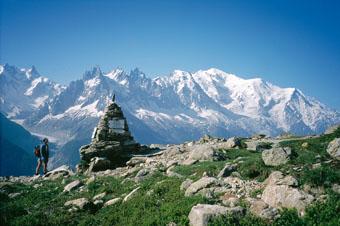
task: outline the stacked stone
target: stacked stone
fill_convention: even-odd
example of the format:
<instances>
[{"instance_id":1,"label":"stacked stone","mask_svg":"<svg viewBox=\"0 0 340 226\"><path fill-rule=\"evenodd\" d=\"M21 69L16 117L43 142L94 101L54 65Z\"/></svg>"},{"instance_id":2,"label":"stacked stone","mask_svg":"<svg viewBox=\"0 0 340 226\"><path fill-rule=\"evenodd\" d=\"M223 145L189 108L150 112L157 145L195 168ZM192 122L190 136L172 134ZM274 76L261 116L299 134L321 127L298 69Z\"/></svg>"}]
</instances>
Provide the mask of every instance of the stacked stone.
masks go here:
<instances>
[{"instance_id":1,"label":"stacked stone","mask_svg":"<svg viewBox=\"0 0 340 226\"><path fill-rule=\"evenodd\" d=\"M130 132L128 126L127 121L121 109L115 101L115 97L113 97L112 101L106 108L103 115L100 120L97 127L94 128L91 144L86 145L81 147L80 150L81 161L77 168L79 172L83 172L87 173L106 170L107 169L112 169L125 164L132 154L139 151L141 147L139 143L135 142L133 137Z\"/></svg>"}]
</instances>

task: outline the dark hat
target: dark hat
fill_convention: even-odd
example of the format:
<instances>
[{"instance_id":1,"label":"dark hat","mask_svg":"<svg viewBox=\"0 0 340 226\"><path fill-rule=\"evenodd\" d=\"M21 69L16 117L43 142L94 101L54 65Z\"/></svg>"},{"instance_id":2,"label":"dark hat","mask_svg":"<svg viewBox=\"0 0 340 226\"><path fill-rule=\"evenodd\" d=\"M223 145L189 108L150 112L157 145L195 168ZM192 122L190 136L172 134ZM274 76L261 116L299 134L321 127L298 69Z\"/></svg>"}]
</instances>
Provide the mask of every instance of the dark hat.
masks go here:
<instances>
[{"instance_id":1,"label":"dark hat","mask_svg":"<svg viewBox=\"0 0 340 226\"><path fill-rule=\"evenodd\" d=\"M48 142L48 138L44 138L43 141L44 142Z\"/></svg>"}]
</instances>

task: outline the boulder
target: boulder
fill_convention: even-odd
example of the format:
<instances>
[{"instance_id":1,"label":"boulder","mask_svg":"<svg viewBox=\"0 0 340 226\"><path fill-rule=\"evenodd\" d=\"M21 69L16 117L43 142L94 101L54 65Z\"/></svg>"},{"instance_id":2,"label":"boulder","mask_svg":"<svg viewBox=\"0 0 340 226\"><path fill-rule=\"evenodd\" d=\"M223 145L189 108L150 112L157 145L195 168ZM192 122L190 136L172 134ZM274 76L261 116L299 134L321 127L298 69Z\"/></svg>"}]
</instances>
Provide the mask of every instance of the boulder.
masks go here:
<instances>
[{"instance_id":1,"label":"boulder","mask_svg":"<svg viewBox=\"0 0 340 226\"><path fill-rule=\"evenodd\" d=\"M102 207L104 203L103 200L99 199L100 200L96 200L93 202L94 206L96 206L98 208Z\"/></svg>"},{"instance_id":2,"label":"boulder","mask_svg":"<svg viewBox=\"0 0 340 226\"><path fill-rule=\"evenodd\" d=\"M193 180L189 179L185 179L187 180L183 181L180 187L180 190L183 191L187 189L193 182Z\"/></svg>"},{"instance_id":3,"label":"boulder","mask_svg":"<svg viewBox=\"0 0 340 226\"><path fill-rule=\"evenodd\" d=\"M241 146L241 140L239 138L235 137L233 137L229 138L225 143L224 141L224 148L226 149L235 148Z\"/></svg>"},{"instance_id":4,"label":"boulder","mask_svg":"<svg viewBox=\"0 0 340 226\"><path fill-rule=\"evenodd\" d=\"M79 208L80 209L85 209L89 207L90 207L91 203L87 200L89 199L83 198L78 198L80 199L76 199L68 201L63 205L66 206L74 206Z\"/></svg>"},{"instance_id":5,"label":"boulder","mask_svg":"<svg viewBox=\"0 0 340 226\"><path fill-rule=\"evenodd\" d=\"M327 148L327 153L333 157L334 158L338 160L340 160L340 138L336 138L330 142Z\"/></svg>"},{"instance_id":6,"label":"boulder","mask_svg":"<svg viewBox=\"0 0 340 226\"><path fill-rule=\"evenodd\" d=\"M63 192L69 192L73 190L74 190L82 185L82 182L80 180L76 180L70 183L65 186Z\"/></svg>"},{"instance_id":7,"label":"boulder","mask_svg":"<svg viewBox=\"0 0 340 226\"><path fill-rule=\"evenodd\" d=\"M104 205L104 207L116 204L120 202L121 200L121 198L113 198L115 199L108 200Z\"/></svg>"},{"instance_id":8,"label":"boulder","mask_svg":"<svg viewBox=\"0 0 340 226\"><path fill-rule=\"evenodd\" d=\"M137 194L137 193L140 188L141 187L138 187L136 188L129 193L129 194L124 197L123 202L129 201L132 197L133 199L133 196Z\"/></svg>"},{"instance_id":9,"label":"boulder","mask_svg":"<svg viewBox=\"0 0 340 226\"><path fill-rule=\"evenodd\" d=\"M262 200L257 199L250 202L250 207L249 209L251 213L255 215L264 219L272 220L278 217L279 216L279 212L277 209L270 206Z\"/></svg>"},{"instance_id":10,"label":"boulder","mask_svg":"<svg viewBox=\"0 0 340 226\"><path fill-rule=\"evenodd\" d=\"M293 187L297 185L296 179L290 176L283 177L282 173L278 171L274 171L265 182L266 186L262 194L261 199L266 203L273 207L278 208L296 208L301 216L302 216L307 205L308 205L314 200L313 196L303 191Z\"/></svg>"},{"instance_id":11,"label":"boulder","mask_svg":"<svg viewBox=\"0 0 340 226\"><path fill-rule=\"evenodd\" d=\"M108 194L106 192L102 192L104 193L101 193L97 195L96 194L93 198L93 200L97 200L102 199Z\"/></svg>"},{"instance_id":12,"label":"boulder","mask_svg":"<svg viewBox=\"0 0 340 226\"><path fill-rule=\"evenodd\" d=\"M204 188L207 188L213 186L220 185L220 181L213 177L202 177L202 178L195 182L191 184L190 185L186 190L185 192L185 196L191 196L195 194L200 190Z\"/></svg>"},{"instance_id":13,"label":"boulder","mask_svg":"<svg viewBox=\"0 0 340 226\"><path fill-rule=\"evenodd\" d=\"M127 162L126 163L127 166L130 166L135 167L133 166L139 165L146 162L147 158L148 157L134 157L132 158Z\"/></svg>"},{"instance_id":14,"label":"boulder","mask_svg":"<svg viewBox=\"0 0 340 226\"><path fill-rule=\"evenodd\" d=\"M12 199L17 197L21 195L23 193L17 192L16 193L12 193L8 194L8 197Z\"/></svg>"},{"instance_id":15,"label":"boulder","mask_svg":"<svg viewBox=\"0 0 340 226\"><path fill-rule=\"evenodd\" d=\"M138 183L142 181L148 176L151 174L151 170L147 168L143 169L142 169L138 171L134 179L136 183L137 182Z\"/></svg>"},{"instance_id":16,"label":"boulder","mask_svg":"<svg viewBox=\"0 0 340 226\"><path fill-rule=\"evenodd\" d=\"M61 177L66 177L74 174L70 168L69 166L63 165L59 167L46 173L43 177L47 179L53 180L57 179Z\"/></svg>"},{"instance_id":17,"label":"boulder","mask_svg":"<svg viewBox=\"0 0 340 226\"><path fill-rule=\"evenodd\" d=\"M269 176L263 183L265 185L286 185L294 187L296 187L298 186L298 182L295 178L290 175L284 176L282 172L278 171L273 171Z\"/></svg>"},{"instance_id":18,"label":"boulder","mask_svg":"<svg viewBox=\"0 0 340 226\"><path fill-rule=\"evenodd\" d=\"M235 164L227 163L224 167L219 173L217 177L218 178L227 177L231 175L231 173L235 171L236 170L236 166L238 165Z\"/></svg>"},{"instance_id":19,"label":"boulder","mask_svg":"<svg viewBox=\"0 0 340 226\"><path fill-rule=\"evenodd\" d=\"M252 151L259 151L259 142L257 141L249 140L245 142L246 146L247 146L247 150Z\"/></svg>"},{"instance_id":20,"label":"boulder","mask_svg":"<svg viewBox=\"0 0 340 226\"><path fill-rule=\"evenodd\" d=\"M212 136L205 134L207 135L205 135L199 139L198 143L204 144L205 143L214 142L215 140Z\"/></svg>"},{"instance_id":21,"label":"boulder","mask_svg":"<svg viewBox=\"0 0 340 226\"><path fill-rule=\"evenodd\" d=\"M191 159L189 158L185 160L180 163L180 165L186 165L189 166L187 165L192 165L198 162L199 161L195 159Z\"/></svg>"},{"instance_id":22,"label":"boulder","mask_svg":"<svg viewBox=\"0 0 340 226\"><path fill-rule=\"evenodd\" d=\"M102 171L104 171L108 169L110 169L111 165L111 161L104 157L95 157L91 159L87 173Z\"/></svg>"},{"instance_id":23,"label":"boulder","mask_svg":"<svg viewBox=\"0 0 340 226\"><path fill-rule=\"evenodd\" d=\"M262 160L264 161L265 165L272 166L278 166L287 163L291 154L291 149L288 147L273 147L273 148L268 150L264 150L262 153Z\"/></svg>"},{"instance_id":24,"label":"boulder","mask_svg":"<svg viewBox=\"0 0 340 226\"><path fill-rule=\"evenodd\" d=\"M226 207L218 205L200 204L195 205L197 206L193 206L190 212L188 218L189 216L190 225L193 226L207 226L209 221L210 220L215 217L222 215L229 215L227 214L236 215L243 215L244 209L240 207Z\"/></svg>"},{"instance_id":25,"label":"boulder","mask_svg":"<svg viewBox=\"0 0 340 226\"><path fill-rule=\"evenodd\" d=\"M220 158L220 157L216 151L209 145L197 145L193 146L191 151L189 155L189 159L194 160L205 161L203 160L212 161L219 160Z\"/></svg>"},{"instance_id":26,"label":"boulder","mask_svg":"<svg viewBox=\"0 0 340 226\"><path fill-rule=\"evenodd\" d=\"M226 206L231 207L235 207L239 205L239 200L240 202L239 198L238 198L234 195L227 195L229 196L224 195L222 199L222 203Z\"/></svg>"}]
</instances>

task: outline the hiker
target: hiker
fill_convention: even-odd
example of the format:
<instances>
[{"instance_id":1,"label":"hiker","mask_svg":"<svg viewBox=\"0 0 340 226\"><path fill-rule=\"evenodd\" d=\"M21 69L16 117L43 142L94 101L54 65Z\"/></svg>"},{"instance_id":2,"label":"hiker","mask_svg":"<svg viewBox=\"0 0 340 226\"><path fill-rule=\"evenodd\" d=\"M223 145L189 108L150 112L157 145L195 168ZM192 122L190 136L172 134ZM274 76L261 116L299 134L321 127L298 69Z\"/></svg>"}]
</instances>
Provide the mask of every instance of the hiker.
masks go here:
<instances>
[{"instance_id":1,"label":"hiker","mask_svg":"<svg viewBox=\"0 0 340 226\"><path fill-rule=\"evenodd\" d=\"M39 145L35 146L34 153L35 155L38 159L38 163L36 169L35 175L38 175L40 171L41 164L43 163L43 171L45 175L47 172L47 167L49 155L49 151L48 140L49 139L45 138L43 140L43 145L40 147Z\"/></svg>"},{"instance_id":2,"label":"hiker","mask_svg":"<svg viewBox=\"0 0 340 226\"><path fill-rule=\"evenodd\" d=\"M43 169L45 175L47 172L47 167L49 155L49 150L48 139L46 138L43 139L43 144L41 148L41 160L43 164Z\"/></svg>"},{"instance_id":3,"label":"hiker","mask_svg":"<svg viewBox=\"0 0 340 226\"><path fill-rule=\"evenodd\" d=\"M42 161L41 158L40 145L36 145L34 148L34 153L37 158L37 165L35 173L35 175L38 175L39 173Z\"/></svg>"}]
</instances>

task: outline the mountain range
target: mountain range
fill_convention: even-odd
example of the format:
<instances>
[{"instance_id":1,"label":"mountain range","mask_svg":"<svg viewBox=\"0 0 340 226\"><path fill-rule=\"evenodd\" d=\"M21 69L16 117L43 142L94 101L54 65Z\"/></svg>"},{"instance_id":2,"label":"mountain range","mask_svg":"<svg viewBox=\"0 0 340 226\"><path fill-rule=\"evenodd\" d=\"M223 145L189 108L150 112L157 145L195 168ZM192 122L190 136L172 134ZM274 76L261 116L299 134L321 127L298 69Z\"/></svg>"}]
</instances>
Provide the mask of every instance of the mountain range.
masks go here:
<instances>
[{"instance_id":1,"label":"mountain range","mask_svg":"<svg viewBox=\"0 0 340 226\"><path fill-rule=\"evenodd\" d=\"M5 64L0 67L0 111L8 118L22 125L33 134L47 136L58 145L53 164L58 165L64 163L75 165L79 160L78 150L81 145L89 143L91 134L111 97L115 93L117 102L121 105L129 124L130 129L137 141L145 144L156 143L177 143L198 138L205 134L223 137L238 136L249 136L256 133L262 133L273 136L288 132L298 135L315 134L323 132L329 126L340 122L340 113L330 108L311 97L305 95L297 88L282 88L258 78L250 79L245 79L214 68L192 72L176 70L168 76L162 76L151 79L138 69L127 72L120 69L115 69L104 74L99 67L95 67L85 72L82 78L72 82L66 86L58 84L39 74L35 67L28 69L20 69L12 65Z\"/></svg>"}]
</instances>

